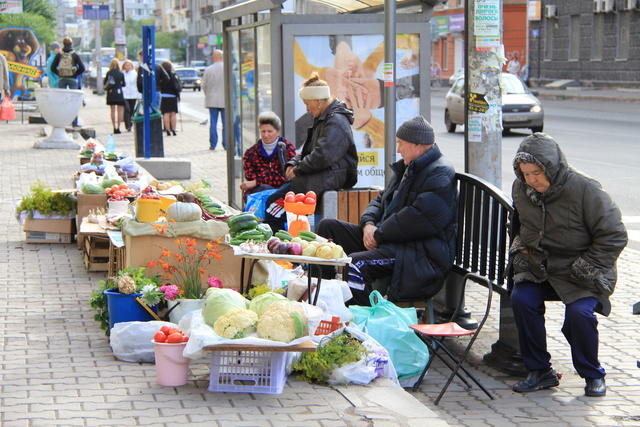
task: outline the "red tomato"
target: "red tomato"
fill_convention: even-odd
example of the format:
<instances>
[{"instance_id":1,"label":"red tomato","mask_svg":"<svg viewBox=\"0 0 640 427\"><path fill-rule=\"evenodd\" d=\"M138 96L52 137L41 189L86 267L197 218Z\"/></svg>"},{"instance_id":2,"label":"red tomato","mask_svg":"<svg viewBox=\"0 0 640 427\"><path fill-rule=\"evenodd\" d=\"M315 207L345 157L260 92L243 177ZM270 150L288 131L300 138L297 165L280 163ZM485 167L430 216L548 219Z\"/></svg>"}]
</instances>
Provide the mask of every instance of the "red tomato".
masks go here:
<instances>
[{"instance_id":1,"label":"red tomato","mask_svg":"<svg viewBox=\"0 0 640 427\"><path fill-rule=\"evenodd\" d=\"M183 334L182 341L183 342L188 342L189 338L188 336L184 335Z\"/></svg>"},{"instance_id":2,"label":"red tomato","mask_svg":"<svg viewBox=\"0 0 640 427\"><path fill-rule=\"evenodd\" d=\"M160 331L166 335L168 335L171 328L170 326L166 325L165 325L160 328Z\"/></svg>"},{"instance_id":3,"label":"red tomato","mask_svg":"<svg viewBox=\"0 0 640 427\"><path fill-rule=\"evenodd\" d=\"M316 199L311 197L306 197L303 202L305 203L303 204L314 204L316 203Z\"/></svg>"},{"instance_id":4,"label":"red tomato","mask_svg":"<svg viewBox=\"0 0 640 427\"><path fill-rule=\"evenodd\" d=\"M295 193L292 191L290 191L286 193L285 196L286 197L290 195L295 196Z\"/></svg>"},{"instance_id":5,"label":"red tomato","mask_svg":"<svg viewBox=\"0 0 640 427\"><path fill-rule=\"evenodd\" d=\"M128 185L126 184L121 184L117 187L121 190L126 189L128 189Z\"/></svg>"},{"instance_id":6,"label":"red tomato","mask_svg":"<svg viewBox=\"0 0 640 427\"><path fill-rule=\"evenodd\" d=\"M122 190L117 190L112 193L117 196L123 197L125 196L125 192Z\"/></svg>"},{"instance_id":7,"label":"red tomato","mask_svg":"<svg viewBox=\"0 0 640 427\"><path fill-rule=\"evenodd\" d=\"M293 194L287 194L284 199L284 201L288 203L292 203L295 202L295 195Z\"/></svg>"},{"instance_id":8,"label":"red tomato","mask_svg":"<svg viewBox=\"0 0 640 427\"><path fill-rule=\"evenodd\" d=\"M183 335L180 333L173 333L168 336L166 340L167 343L179 343L183 342L182 339Z\"/></svg>"},{"instance_id":9,"label":"red tomato","mask_svg":"<svg viewBox=\"0 0 640 427\"><path fill-rule=\"evenodd\" d=\"M310 197L314 199L317 199L317 196L315 192L313 191L309 191L306 193L306 197Z\"/></svg>"},{"instance_id":10,"label":"red tomato","mask_svg":"<svg viewBox=\"0 0 640 427\"><path fill-rule=\"evenodd\" d=\"M176 333L179 334L183 333L177 328L173 327L171 327L167 333L167 335L176 334Z\"/></svg>"},{"instance_id":11,"label":"red tomato","mask_svg":"<svg viewBox=\"0 0 640 427\"><path fill-rule=\"evenodd\" d=\"M153 341L160 343L163 343L167 341L167 337L163 332L159 331L154 335Z\"/></svg>"},{"instance_id":12,"label":"red tomato","mask_svg":"<svg viewBox=\"0 0 640 427\"><path fill-rule=\"evenodd\" d=\"M299 193L295 195L295 202L303 202L306 196L302 193Z\"/></svg>"}]
</instances>

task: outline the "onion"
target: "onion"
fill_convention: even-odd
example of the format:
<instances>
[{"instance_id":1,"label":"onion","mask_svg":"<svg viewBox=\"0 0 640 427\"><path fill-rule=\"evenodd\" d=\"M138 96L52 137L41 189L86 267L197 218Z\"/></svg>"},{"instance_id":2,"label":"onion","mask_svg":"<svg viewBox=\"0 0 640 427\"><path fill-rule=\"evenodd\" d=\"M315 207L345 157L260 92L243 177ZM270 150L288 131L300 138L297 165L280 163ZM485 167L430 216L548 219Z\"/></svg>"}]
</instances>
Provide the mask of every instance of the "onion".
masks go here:
<instances>
[{"instance_id":1,"label":"onion","mask_svg":"<svg viewBox=\"0 0 640 427\"><path fill-rule=\"evenodd\" d=\"M289 248L288 249L288 253L292 255L301 255L302 253L302 246L300 243L294 242L289 242L288 244Z\"/></svg>"}]
</instances>

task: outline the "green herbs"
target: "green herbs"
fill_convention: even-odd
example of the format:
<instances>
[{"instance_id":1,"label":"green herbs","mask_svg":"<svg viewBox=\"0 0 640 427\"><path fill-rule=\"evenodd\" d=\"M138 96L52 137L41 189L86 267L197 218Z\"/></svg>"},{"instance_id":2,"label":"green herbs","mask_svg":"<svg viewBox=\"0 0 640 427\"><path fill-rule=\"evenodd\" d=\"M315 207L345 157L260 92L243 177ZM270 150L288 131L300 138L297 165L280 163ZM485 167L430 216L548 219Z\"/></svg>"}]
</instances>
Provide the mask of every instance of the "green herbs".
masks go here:
<instances>
[{"instance_id":1,"label":"green herbs","mask_svg":"<svg viewBox=\"0 0 640 427\"><path fill-rule=\"evenodd\" d=\"M248 299L251 300L258 296L259 296L268 292L274 292L280 294L284 294L284 289L277 289L273 290L265 283L259 284L256 282L254 282L253 285L244 296Z\"/></svg>"},{"instance_id":2,"label":"green herbs","mask_svg":"<svg viewBox=\"0 0 640 427\"><path fill-rule=\"evenodd\" d=\"M321 343L316 352L304 353L300 359L294 364L294 371L300 372L299 377L304 380L311 383L326 383L333 370L346 364L358 362L367 352L360 342L360 341L347 332L343 332L327 341Z\"/></svg>"},{"instance_id":3,"label":"green herbs","mask_svg":"<svg viewBox=\"0 0 640 427\"><path fill-rule=\"evenodd\" d=\"M22 198L20 203L16 210L18 214L23 211L37 211L45 215L67 215L76 209L76 199L73 198L70 193L62 192L57 192L45 187L41 181L38 181L30 187L30 193Z\"/></svg>"}]
</instances>

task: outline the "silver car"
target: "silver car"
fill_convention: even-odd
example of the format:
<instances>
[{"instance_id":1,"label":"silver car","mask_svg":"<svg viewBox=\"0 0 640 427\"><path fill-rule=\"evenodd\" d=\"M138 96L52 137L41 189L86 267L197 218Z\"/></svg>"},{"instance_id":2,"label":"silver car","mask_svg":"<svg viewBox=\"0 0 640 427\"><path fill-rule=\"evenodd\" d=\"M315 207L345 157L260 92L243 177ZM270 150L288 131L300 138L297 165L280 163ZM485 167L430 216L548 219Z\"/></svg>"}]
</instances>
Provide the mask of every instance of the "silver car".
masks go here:
<instances>
[{"instance_id":1,"label":"silver car","mask_svg":"<svg viewBox=\"0 0 640 427\"><path fill-rule=\"evenodd\" d=\"M504 130L519 128L529 128L533 132L543 132L544 114L541 103L521 80L517 76L507 73L500 73L500 83L502 95L502 122ZM456 80L446 96L444 118L445 124L448 132L455 133L456 126L464 124L464 76Z\"/></svg>"}]
</instances>

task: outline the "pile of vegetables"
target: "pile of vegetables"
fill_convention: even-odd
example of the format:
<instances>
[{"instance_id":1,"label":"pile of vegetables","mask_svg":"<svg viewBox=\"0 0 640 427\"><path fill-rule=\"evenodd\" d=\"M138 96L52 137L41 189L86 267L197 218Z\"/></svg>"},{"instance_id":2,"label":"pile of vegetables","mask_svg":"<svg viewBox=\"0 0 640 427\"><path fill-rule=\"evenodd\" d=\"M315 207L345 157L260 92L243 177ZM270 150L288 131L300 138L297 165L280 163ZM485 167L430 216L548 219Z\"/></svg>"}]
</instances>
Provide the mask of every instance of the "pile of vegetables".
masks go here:
<instances>
[{"instance_id":1,"label":"pile of vegetables","mask_svg":"<svg viewBox=\"0 0 640 427\"><path fill-rule=\"evenodd\" d=\"M335 259L342 258L346 256L342 247L332 242L327 241L314 233L309 231L300 231L298 236L292 237L287 233L283 231L277 231L274 237L268 239L267 246L270 253L279 254L299 255L327 259Z\"/></svg>"},{"instance_id":2,"label":"pile of vegetables","mask_svg":"<svg viewBox=\"0 0 640 427\"><path fill-rule=\"evenodd\" d=\"M273 292L267 292L256 297L249 303L242 295L230 289L209 288L202 312L205 323L213 327L215 333L221 337L231 339L243 338L255 332L259 338L288 343L293 340L307 335L307 319L301 306L297 303L289 300L280 294Z\"/></svg>"},{"instance_id":3,"label":"pile of vegetables","mask_svg":"<svg viewBox=\"0 0 640 427\"><path fill-rule=\"evenodd\" d=\"M260 242L266 242L272 235L272 230L268 225L263 223L259 224L257 217L251 213L240 213L242 214L235 215L227 219L227 225L228 225L231 238L230 245L239 245L247 241Z\"/></svg>"},{"instance_id":4,"label":"pile of vegetables","mask_svg":"<svg viewBox=\"0 0 640 427\"><path fill-rule=\"evenodd\" d=\"M335 336L328 340L321 342L315 352L303 353L301 358L294 364L293 369L299 373L299 378L311 383L326 383L330 377L333 370L350 363L354 363L363 358L366 354L366 349L359 340L347 332L344 332Z\"/></svg>"},{"instance_id":5,"label":"pile of vegetables","mask_svg":"<svg viewBox=\"0 0 640 427\"><path fill-rule=\"evenodd\" d=\"M16 210L17 214L23 211L37 211L44 215L67 215L76 209L77 201L67 192L57 192L45 187L44 183L37 181L29 189L29 194L23 196Z\"/></svg>"},{"instance_id":6,"label":"pile of vegetables","mask_svg":"<svg viewBox=\"0 0 640 427\"><path fill-rule=\"evenodd\" d=\"M181 330L177 328L173 328L166 325L161 327L159 331L153 336L153 341L159 343L163 343L174 344L188 342L189 337L184 334Z\"/></svg>"},{"instance_id":7,"label":"pile of vegetables","mask_svg":"<svg viewBox=\"0 0 640 427\"><path fill-rule=\"evenodd\" d=\"M226 213L223 207L219 204L213 201L211 197L206 192L202 191L197 191L195 194L203 209L205 210L214 217L219 216L224 216Z\"/></svg>"}]
</instances>

